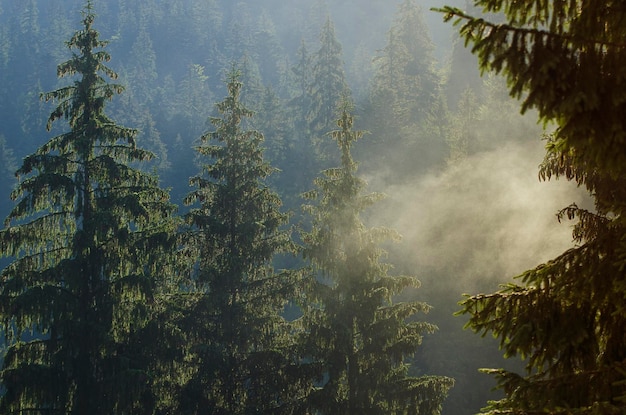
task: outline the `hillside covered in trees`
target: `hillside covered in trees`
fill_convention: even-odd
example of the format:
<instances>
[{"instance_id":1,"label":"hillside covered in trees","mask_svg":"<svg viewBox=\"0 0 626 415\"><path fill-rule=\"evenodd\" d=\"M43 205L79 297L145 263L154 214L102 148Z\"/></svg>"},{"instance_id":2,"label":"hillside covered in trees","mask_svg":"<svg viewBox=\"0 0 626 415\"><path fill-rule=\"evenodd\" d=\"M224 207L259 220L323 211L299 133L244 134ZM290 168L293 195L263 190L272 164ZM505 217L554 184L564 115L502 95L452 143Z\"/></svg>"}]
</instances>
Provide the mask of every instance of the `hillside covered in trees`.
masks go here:
<instances>
[{"instance_id":1,"label":"hillside covered in trees","mask_svg":"<svg viewBox=\"0 0 626 415\"><path fill-rule=\"evenodd\" d=\"M528 51L478 18L483 9L461 2L371 1L81 0L0 0L0 215L6 219L0 234L0 295L4 340L0 413L179 414L473 414L485 407L492 413L572 413L619 408L619 390L623 346L621 282L620 179L618 153L587 148L577 134L576 111L550 101L550 88L535 83L551 66L519 72L515 54L497 55L505 45L521 57ZM496 22L508 18L540 53L552 35L532 37L525 25L545 25L517 9L492 6ZM608 381L575 402L567 398L605 373ZM580 277L607 272L615 277L612 288ZM499 46L494 50L478 42L478 61L465 46L481 36ZM605 70L579 64L574 45L566 60L550 64ZM456 29L442 23L443 16L469 22ZM544 179L563 177L575 183L538 183L537 174ZM510 81L486 71L481 78L478 66L507 74ZM463 293L492 291L507 283L495 294L463 297ZM478 371L486 367L498 368L495 379ZM527 96L524 116L514 98ZM617 34L606 41L609 48L624 41ZM477 332L495 334L483 338L462 327L467 323ZM576 219L573 237L563 220ZM510 279L528 269L515 284ZM563 93L568 77L554 94Z\"/></svg>"}]
</instances>

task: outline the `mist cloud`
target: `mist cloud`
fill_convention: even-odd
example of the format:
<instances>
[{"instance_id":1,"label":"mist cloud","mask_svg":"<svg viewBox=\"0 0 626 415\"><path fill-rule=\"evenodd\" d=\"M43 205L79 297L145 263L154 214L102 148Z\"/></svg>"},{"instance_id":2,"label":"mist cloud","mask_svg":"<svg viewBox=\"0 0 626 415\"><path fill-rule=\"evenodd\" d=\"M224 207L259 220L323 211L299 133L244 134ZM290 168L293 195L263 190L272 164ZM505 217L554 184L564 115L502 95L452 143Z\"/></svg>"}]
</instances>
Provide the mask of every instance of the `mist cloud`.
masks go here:
<instances>
[{"instance_id":1,"label":"mist cloud","mask_svg":"<svg viewBox=\"0 0 626 415\"><path fill-rule=\"evenodd\" d=\"M555 216L557 211L573 202L585 199L585 194L572 183L564 181L540 182L537 177L538 167L545 153L542 142L508 142L496 149L470 156L440 172L423 176L410 184L389 186L370 180L372 187L383 188L389 199L379 205L375 221L398 230L404 236L401 245L394 248L393 262L404 271L419 274L425 289L430 285L450 285L459 295L463 292L474 292L479 289L496 289L498 283L510 281L512 277L556 256L572 246L571 223L558 223Z\"/></svg>"}]
</instances>

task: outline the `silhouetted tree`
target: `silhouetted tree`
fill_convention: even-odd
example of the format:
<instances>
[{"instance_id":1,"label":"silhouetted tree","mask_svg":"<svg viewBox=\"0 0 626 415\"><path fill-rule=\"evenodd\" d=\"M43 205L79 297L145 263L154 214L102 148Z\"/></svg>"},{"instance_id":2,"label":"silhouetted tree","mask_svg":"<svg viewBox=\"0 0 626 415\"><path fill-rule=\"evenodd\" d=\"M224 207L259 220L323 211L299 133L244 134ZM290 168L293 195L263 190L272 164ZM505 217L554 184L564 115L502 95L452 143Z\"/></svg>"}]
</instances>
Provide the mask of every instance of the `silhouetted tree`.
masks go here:
<instances>
[{"instance_id":1,"label":"silhouetted tree","mask_svg":"<svg viewBox=\"0 0 626 415\"><path fill-rule=\"evenodd\" d=\"M481 333L491 332L499 338L506 356L519 356L525 359L527 372L522 375L501 369L491 370L505 394L502 400L490 403L484 414L622 414L626 408L626 321L624 264L626 256L624 216L626 171L623 141L626 136L626 89L617 75L626 58L624 19L626 12L621 1L586 2L478 1L477 5L493 12L503 11L504 23L496 24L449 7L442 9L447 20L455 18L463 24L459 31L478 56L481 67L506 74L511 95L523 98L522 111L536 108L541 121L557 123L557 129L547 142L547 155L540 171L540 178L563 177L587 188L596 203L592 211L572 205L559 212L559 219L577 219L573 234L576 246L552 260L518 276L518 282L508 284L495 293L470 296L464 301L462 312L470 316L469 327Z\"/></svg>"}]
</instances>

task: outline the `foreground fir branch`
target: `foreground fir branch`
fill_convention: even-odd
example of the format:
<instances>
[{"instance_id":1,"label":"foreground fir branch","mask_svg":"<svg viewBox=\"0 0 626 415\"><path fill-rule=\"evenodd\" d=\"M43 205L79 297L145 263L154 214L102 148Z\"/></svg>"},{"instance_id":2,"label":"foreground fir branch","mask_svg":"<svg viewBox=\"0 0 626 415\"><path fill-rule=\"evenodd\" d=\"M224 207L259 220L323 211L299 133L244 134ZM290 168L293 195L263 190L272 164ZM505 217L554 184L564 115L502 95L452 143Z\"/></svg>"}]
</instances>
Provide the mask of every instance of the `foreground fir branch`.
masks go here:
<instances>
[{"instance_id":1,"label":"foreground fir branch","mask_svg":"<svg viewBox=\"0 0 626 415\"><path fill-rule=\"evenodd\" d=\"M626 224L623 217L626 204L626 91L623 67L626 62L626 10L622 1L499 1L476 1L488 12L503 13L504 23L496 24L451 7L441 8L446 20L455 19L466 42L471 43L483 69L502 73L507 77L511 95L523 98L522 111L535 108L543 122L556 122L557 129L547 142L547 155L540 171L540 179L564 178L586 188L595 201L594 210L585 210L573 204L559 212L558 218L576 220L573 235L576 246L550 261L520 275L517 282L509 284L494 294L468 296L462 304L462 313L470 316L468 326L483 334L492 333L499 338L505 355L525 358L527 372L523 375L491 369L506 397L485 407L485 414L618 414L626 411L626 277Z\"/></svg>"}]
</instances>

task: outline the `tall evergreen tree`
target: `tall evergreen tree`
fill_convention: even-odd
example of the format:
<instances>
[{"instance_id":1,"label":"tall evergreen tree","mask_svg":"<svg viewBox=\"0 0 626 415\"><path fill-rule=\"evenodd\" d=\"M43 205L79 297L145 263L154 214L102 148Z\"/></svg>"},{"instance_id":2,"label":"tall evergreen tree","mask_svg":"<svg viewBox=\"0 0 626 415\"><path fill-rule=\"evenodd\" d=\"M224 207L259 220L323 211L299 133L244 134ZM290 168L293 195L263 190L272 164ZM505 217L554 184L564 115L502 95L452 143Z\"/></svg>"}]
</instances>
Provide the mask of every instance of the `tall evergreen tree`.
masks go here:
<instances>
[{"instance_id":1,"label":"tall evergreen tree","mask_svg":"<svg viewBox=\"0 0 626 415\"><path fill-rule=\"evenodd\" d=\"M259 71L262 80L264 84L277 88L282 75L283 68L281 64L284 53L280 41L276 32L276 27L269 14L266 10L263 10L258 18L256 25L254 37L255 45L255 49L257 56L255 60L258 62Z\"/></svg>"},{"instance_id":2,"label":"tall evergreen tree","mask_svg":"<svg viewBox=\"0 0 626 415\"><path fill-rule=\"evenodd\" d=\"M312 105L312 98L310 92L310 87L312 76L312 58L306 46L306 44L303 39L297 52L297 62L291 69L294 76L294 95L289 102L288 106L296 129L301 134L308 136L308 124L306 119Z\"/></svg>"},{"instance_id":3,"label":"tall evergreen tree","mask_svg":"<svg viewBox=\"0 0 626 415\"><path fill-rule=\"evenodd\" d=\"M344 100L336 129L329 134L336 141L341 153L341 163L339 167L326 170L315 182L316 190L307 193L306 198L317 201L317 205L305 205L312 218L312 230L302 234L305 257L318 273L319 280L308 294L303 317L304 339L303 344L306 360L319 367L318 382L309 397L309 408L313 413L330 414L438 414L443 400L453 383L452 379L431 376L409 377L404 359L417 351L423 335L436 329L432 324L412 319L418 313L428 311L428 305L420 302L394 302L393 297L408 287L417 287L420 283L413 277L388 275L390 266L380 261L385 251L380 247L384 241L397 238L395 231L384 228L367 228L360 219L360 213L381 198L379 194L363 194L365 183L356 176L357 165L351 157L351 147L363 135L363 131L354 131L350 104Z\"/></svg>"},{"instance_id":4,"label":"tall evergreen tree","mask_svg":"<svg viewBox=\"0 0 626 415\"><path fill-rule=\"evenodd\" d=\"M210 108L209 101L210 103L211 92L208 81L209 77L205 72L205 67L198 64L189 64L185 75L178 87L176 91L177 95L175 99L176 108L175 109L179 117L185 121L184 126L186 132L194 134L200 134L205 126L205 117Z\"/></svg>"},{"instance_id":5,"label":"tall evergreen tree","mask_svg":"<svg viewBox=\"0 0 626 415\"><path fill-rule=\"evenodd\" d=\"M199 260L193 281L200 298L190 312L189 317L194 340L193 360L197 368L185 390L182 409L197 413L226 414L261 413L289 413L291 405L298 402L296 395L302 392L298 382L286 377L286 368L296 363L290 338L291 326L281 315L286 303L293 298L299 283L299 274L291 271L275 271L272 266L273 258L280 253L288 253L294 249L289 233L283 229L289 217L280 211L281 200L264 182L274 169L264 160L261 145L264 137L258 131L245 129L245 123L253 114L240 103L241 86L239 71L234 70L229 73L227 82L228 96L216 106L219 116L209 118L215 130L203 135L196 150L206 161L201 174L190 179L195 188L186 199L187 204L199 202L185 217L192 228L189 234L190 245L197 248Z\"/></svg>"},{"instance_id":6,"label":"tall evergreen tree","mask_svg":"<svg viewBox=\"0 0 626 415\"><path fill-rule=\"evenodd\" d=\"M313 57L313 63L310 86L311 106L309 110L308 118L313 134L321 135L332 128L333 121L337 118L336 109L341 97L348 89L345 79L343 65L342 46L336 37L333 21L328 17L321 31L319 41L319 48Z\"/></svg>"},{"instance_id":7,"label":"tall evergreen tree","mask_svg":"<svg viewBox=\"0 0 626 415\"><path fill-rule=\"evenodd\" d=\"M472 42L482 68L506 74L511 96L524 98L521 110L536 109L542 122L556 122L557 129L547 142L547 155L539 173L541 178L564 177L586 187L594 198L595 208L592 212L572 205L559 212L559 219L577 219L573 235L576 246L550 261L520 275L517 282L508 284L495 293L470 296L463 304L463 312L470 316L469 326L478 332L490 332L499 338L507 356L521 356L527 360L527 372L521 375L503 370L492 370L505 394L504 399L491 403L484 411L490 414L616 414L626 412L626 288L624 269L626 256L624 208L626 204L625 183L626 92L620 70L626 61L626 31L623 24L626 13L622 2L614 1L575 2L481 1L475 3L490 12L503 12L504 23L497 24L450 7L442 9L447 18L463 22L460 32L467 42Z\"/></svg>"},{"instance_id":8,"label":"tall evergreen tree","mask_svg":"<svg viewBox=\"0 0 626 415\"><path fill-rule=\"evenodd\" d=\"M394 131L409 123L409 111L407 99L405 80L405 70L411 58L406 46L400 39L397 27L392 27L387 34L387 43L374 60L376 71L373 81L370 99L372 103L372 115L377 119L373 120L373 125L378 125L389 134L390 128ZM415 100L416 96L412 96L410 100ZM414 94L418 92L414 90Z\"/></svg>"},{"instance_id":9,"label":"tall evergreen tree","mask_svg":"<svg viewBox=\"0 0 626 415\"><path fill-rule=\"evenodd\" d=\"M383 164L395 163L400 171L400 176L412 173L417 169L428 169L445 159L446 151L444 132L441 127L446 123L446 112L445 103L440 88L440 78L436 70L433 53L434 47L420 7L414 0L404 0L399 6L397 14L392 26L387 34L387 43L374 59L375 68L364 126L374 134L373 148L367 149L379 154Z\"/></svg>"},{"instance_id":10,"label":"tall evergreen tree","mask_svg":"<svg viewBox=\"0 0 626 415\"><path fill-rule=\"evenodd\" d=\"M475 95L472 89L468 87L460 96L459 102L456 106L457 110L451 117L449 131L447 135L447 141L450 149L448 160L448 164L454 164L466 158L470 152L474 143L477 139L476 126L478 117L477 114L479 109Z\"/></svg>"},{"instance_id":11,"label":"tall evergreen tree","mask_svg":"<svg viewBox=\"0 0 626 415\"><path fill-rule=\"evenodd\" d=\"M49 117L48 128L57 120L67 119L70 130L51 139L23 161L17 172L20 182L11 197L17 201L5 222L6 228L0 232L0 253L15 260L1 272L0 309L8 348L0 375L4 389L0 404L1 413L53 413L98 414L150 412L149 372L142 356L137 336L149 316L150 303L159 283L156 275L163 275L174 228L167 192L158 187L157 179L129 165L150 158L151 154L135 146L136 130L117 125L105 113L105 103L124 89L119 85L107 83L102 74L114 79L117 74L103 63L111 59L93 26L95 16L89 0L83 12L83 28L75 33L66 45L74 52L72 58L58 66L58 76L80 75L74 83L41 96L47 101L57 101L57 106Z\"/></svg>"},{"instance_id":12,"label":"tall evergreen tree","mask_svg":"<svg viewBox=\"0 0 626 415\"><path fill-rule=\"evenodd\" d=\"M440 80L435 68L434 47L420 7L416 4L415 0L406 0L400 4L394 24L387 35L387 43L376 59L378 66L373 85L372 98L376 104L377 95L381 93L383 100L376 108L381 109L389 104L394 111L392 121L401 124L414 123L426 120L429 112L437 107L437 102L440 98L439 89ZM393 100L387 103L384 98ZM398 118L398 114L405 119Z\"/></svg>"},{"instance_id":13,"label":"tall evergreen tree","mask_svg":"<svg viewBox=\"0 0 626 415\"><path fill-rule=\"evenodd\" d=\"M156 65L156 55L150 35L146 27L147 23L143 21L138 34L132 45L131 52L133 58L127 70L128 81L132 86L133 94L139 104L143 106L149 106L155 98L153 88L158 76Z\"/></svg>"}]
</instances>

